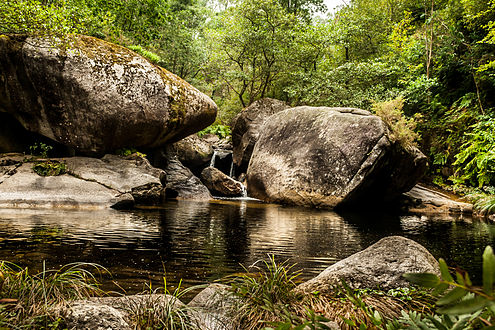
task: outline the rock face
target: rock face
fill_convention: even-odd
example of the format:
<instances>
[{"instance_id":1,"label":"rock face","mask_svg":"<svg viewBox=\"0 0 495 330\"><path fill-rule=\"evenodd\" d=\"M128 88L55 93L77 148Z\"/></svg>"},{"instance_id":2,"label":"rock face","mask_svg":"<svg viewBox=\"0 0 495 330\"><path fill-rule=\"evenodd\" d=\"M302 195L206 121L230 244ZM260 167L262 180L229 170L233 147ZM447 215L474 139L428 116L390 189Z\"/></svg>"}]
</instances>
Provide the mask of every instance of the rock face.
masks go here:
<instances>
[{"instance_id":1,"label":"rock face","mask_svg":"<svg viewBox=\"0 0 495 330\"><path fill-rule=\"evenodd\" d=\"M17 119L28 131L38 133L82 153L100 155L124 147L154 148L183 138L210 125L215 120L217 108L213 101L186 82L164 69L152 64L144 58L126 48L88 36L74 36L65 46L44 38L1 35L0 40L0 111L7 112Z\"/></svg>"},{"instance_id":2,"label":"rock face","mask_svg":"<svg viewBox=\"0 0 495 330\"><path fill-rule=\"evenodd\" d=\"M387 127L380 118L360 109L313 107L297 107L278 112L267 119L261 129L261 133L253 151L247 174L247 183L249 196L270 202L318 207L332 207L358 202L376 202L392 200L411 188L423 174L426 168L426 158L418 149L406 150L400 146L389 141Z\"/></svg>"},{"instance_id":3,"label":"rock face","mask_svg":"<svg viewBox=\"0 0 495 330\"><path fill-rule=\"evenodd\" d=\"M116 208L128 208L136 204L156 204L160 202L163 189L161 181L165 176L163 171L153 168L146 160L139 157L130 157L126 159L115 155L107 155L101 159L81 157L58 159L58 161L66 164L68 173L57 176L40 176L32 170L33 162L23 162L23 157L0 157L0 207L28 208L35 207L50 208L54 207L65 208L72 208L99 209L111 207Z\"/></svg>"},{"instance_id":4,"label":"rock face","mask_svg":"<svg viewBox=\"0 0 495 330\"><path fill-rule=\"evenodd\" d=\"M418 213L425 213L427 214L442 213L473 214L473 204L456 201L446 195L423 186L419 184L417 184L409 191L403 194L409 199L410 205L408 209L409 212Z\"/></svg>"},{"instance_id":5,"label":"rock face","mask_svg":"<svg viewBox=\"0 0 495 330\"><path fill-rule=\"evenodd\" d=\"M290 107L285 103L276 99L264 98L253 103L238 114L232 122L233 161L236 166L238 174L245 173L247 169L255 144L258 139L260 133L260 129L262 125L268 117Z\"/></svg>"},{"instance_id":6,"label":"rock face","mask_svg":"<svg viewBox=\"0 0 495 330\"><path fill-rule=\"evenodd\" d=\"M199 176L202 170L208 166L211 160L211 158L214 152L213 145L209 140L198 137L195 133L173 144L171 150L177 155L177 159L185 166L191 170L194 174Z\"/></svg>"},{"instance_id":7,"label":"rock face","mask_svg":"<svg viewBox=\"0 0 495 330\"><path fill-rule=\"evenodd\" d=\"M297 290L305 292L311 292L315 291L326 292L330 292L333 286L340 284L341 279L345 280L347 284L354 288L375 288L379 287L385 290L402 287L406 287L410 285L402 276L405 273L415 273L424 272L433 273L439 275L439 268L438 263L434 257L421 245L409 239L398 236L390 236L382 239L368 248L334 264L326 269L316 277L298 286Z\"/></svg>"},{"instance_id":8,"label":"rock face","mask_svg":"<svg viewBox=\"0 0 495 330\"><path fill-rule=\"evenodd\" d=\"M219 170L213 167L207 167L202 171L201 176L201 180L210 191L213 195L217 196L230 197L235 197L242 196L244 190L242 184L228 176Z\"/></svg>"},{"instance_id":9,"label":"rock face","mask_svg":"<svg viewBox=\"0 0 495 330\"><path fill-rule=\"evenodd\" d=\"M167 181L165 191L166 198L198 200L208 200L212 198L206 186L204 186L200 179L193 174L190 170L182 165L181 162L176 159L171 159L164 168L167 175Z\"/></svg>"}]
</instances>

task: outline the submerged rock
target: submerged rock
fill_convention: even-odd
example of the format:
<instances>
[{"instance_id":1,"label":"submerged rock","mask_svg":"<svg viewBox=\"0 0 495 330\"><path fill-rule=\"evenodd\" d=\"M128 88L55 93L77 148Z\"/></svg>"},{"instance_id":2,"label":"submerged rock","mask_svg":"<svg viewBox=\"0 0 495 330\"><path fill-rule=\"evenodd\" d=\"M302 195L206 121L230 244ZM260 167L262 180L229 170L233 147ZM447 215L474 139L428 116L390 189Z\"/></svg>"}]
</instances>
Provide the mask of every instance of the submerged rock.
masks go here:
<instances>
[{"instance_id":1,"label":"submerged rock","mask_svg":"<svg viewBox=\"0 0 495 330\"><path fill-rule=\"evenodd\" d=\"M242 183L238 182L214 167L207 167L202 171L201 176L202 181L212 194L216 196L229 197L238 197L242 196L244 190Z\"/></svg>"},{"instance_id":2,"label":"submerged rock","mask_svg":"<svg viewBox=\"0 0 495 330\"><path fill-rule=\"evenodd\" d=\"M347 284L354 288L379 288L385 290L410 286L409 282L405 280L402 275L406 273L419 273L426 272L440 275L438 263L434 257L430 254L426 248L412 240L398 236L390 236L382 239L364 250L354 254L349 257L338 262L326 269L316 277L299 285L296 290L307 293L316 291L325 292L331 292L333 287L341 284L341 280L345 280Z\"/></svg>"},{"instance_id":3,"label":"submerged rock","mask_svg":"<svg viewBox=\"0 0 495 330\"><path fill-rule=\"evenodd\" d=\"M363 110L347 108L305 107L297 107L278 112L265 121L251 158L247 174L247 183L249 196L270 202L318 207L332 207L349 203L369 203L393 200L413 187L426 169L426 157L416 148L407 149L391 142L386 124L379 118Z\"/></svg>"},{"instance_id":4,"label":"submerged rock","mask_svg":"<svg viewBox=\"0 0 495 330\"><path fill-rule=\"evenodd\" d=\"M0 39L0 111L7 112L17 119L28 131L38 133L83 153L100 155L124 147L134 147L153 148L179 140L210 125L215 120L217 108L213 101L183 80L164 69L154 65L139 55L121 46L87 36L73 36L64 44L46 38L2 35Z\"/></svg>"},{"instance_id":5,"label":"submerged rock","mask_svg":"<svg viewBox=\"0 0 495 330\"><path fill-rule=\"evenodd\" d=\"M236 166L238 174L245 173L247 169L255 144L261 132L261 127L268 117L290 107L285 102L269 98L263 98L253 103L249 106L241 111L232 121L233 162Z\"/></svg>"}]
</instances>

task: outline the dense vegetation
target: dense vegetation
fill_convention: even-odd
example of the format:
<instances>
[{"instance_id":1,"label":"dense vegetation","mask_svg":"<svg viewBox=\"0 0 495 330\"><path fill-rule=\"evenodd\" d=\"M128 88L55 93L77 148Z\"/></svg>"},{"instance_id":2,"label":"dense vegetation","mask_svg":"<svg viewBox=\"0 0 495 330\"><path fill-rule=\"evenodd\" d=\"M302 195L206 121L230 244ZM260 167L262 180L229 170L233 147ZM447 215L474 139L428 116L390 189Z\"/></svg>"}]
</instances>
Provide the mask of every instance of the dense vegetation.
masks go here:
<instances>
[{"instance_id":1,"label":"dense vegetation","mask_svg":"<svg viewBox=\"0 0 495 330\"><path fill-rule=\"evenodd\" d=\"M415 128L417 135L407 136L407 131L400 137L409 143L416 139L424 153L430 157L431 177L435 183L475 187L489 194L495 185L495 0L351 0L334 12L325 16L323 0L219 0L211 3L201 0L7 0L0 3L0 33L32 33L61 36L71 33L84 33L124 45L184 78L212 97L221 108L217 124L228 125L232 117L244 107L262 97L274 97L295 105L353 106L371 110L377 107L376 103L396 104L391 114L404 113L407 126Z\"/></svg>"}]
</instances>

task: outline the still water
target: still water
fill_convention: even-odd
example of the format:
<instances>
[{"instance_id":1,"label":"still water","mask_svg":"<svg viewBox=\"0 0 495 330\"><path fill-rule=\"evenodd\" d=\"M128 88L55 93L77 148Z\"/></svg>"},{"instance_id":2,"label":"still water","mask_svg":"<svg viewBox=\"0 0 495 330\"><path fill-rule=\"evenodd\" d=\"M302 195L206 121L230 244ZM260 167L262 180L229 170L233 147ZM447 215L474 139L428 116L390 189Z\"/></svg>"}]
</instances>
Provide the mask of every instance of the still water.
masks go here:
<instances>
[{"instance_id":1,"label":"still water","mask_svg":"<svg viewBox=\"0 0 495 330\"><path fill-rule=\"evenodd\" d=\"M415 240L429 249L436 258L443 257L452 266L458 266L467 270L479 281L481 255L486 245L493 245L495 237L495 226L478 220L444 217L436 218L411 215L401 216L381 213L353 214L339 214L329 211L264 204L253 201L218 201L206 202L170 201L159 208L124 211L107 210L102 211L20 210L0 209L0 260L6 260L37 270L41 269L44 260L47 268L56 268L71 262L86 262L97 263L109 269L113 276L103 278L104 288L117 290L114 281L128 293L143 291L147 282L156 287L161 284L164 271L173 288L181 278L186 286L212 281L243 270L241 265L248 266L272 253L278 261L288 260L302 270L302 278L313 277L330 265L364 248L389 235L401 235Z\"/></svg>"}]
</instances>

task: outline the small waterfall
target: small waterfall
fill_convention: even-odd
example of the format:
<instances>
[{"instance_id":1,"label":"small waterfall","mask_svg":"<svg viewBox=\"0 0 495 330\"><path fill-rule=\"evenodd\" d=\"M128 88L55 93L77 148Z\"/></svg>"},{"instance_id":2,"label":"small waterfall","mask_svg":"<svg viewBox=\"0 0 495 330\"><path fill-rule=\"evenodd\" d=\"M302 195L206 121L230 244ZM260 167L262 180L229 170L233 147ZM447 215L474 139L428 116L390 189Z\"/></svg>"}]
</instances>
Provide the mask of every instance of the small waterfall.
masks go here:
<instances>
[{"instance_id":1,"label":"small waterfall","mask_svg":"<svg viewBox=\"0 0 495 330\"><path fill-rule=\"evenodd\" d=\"M214 150L212 157L210 161L210 167L215 167L215 160L217 156L217 150Z\"/></svg>"},{"instance_id":2,"label":"small waterfall","mask_svg":"<svg viewBox=\"0 0 495 330\"><path fill-rule=\"evenodd\" d=\"M248 197L247 194L247 190L245 185L241 183L242 193L241 197L243 198L247 198Z\"/></svg>"}]
</instances>

